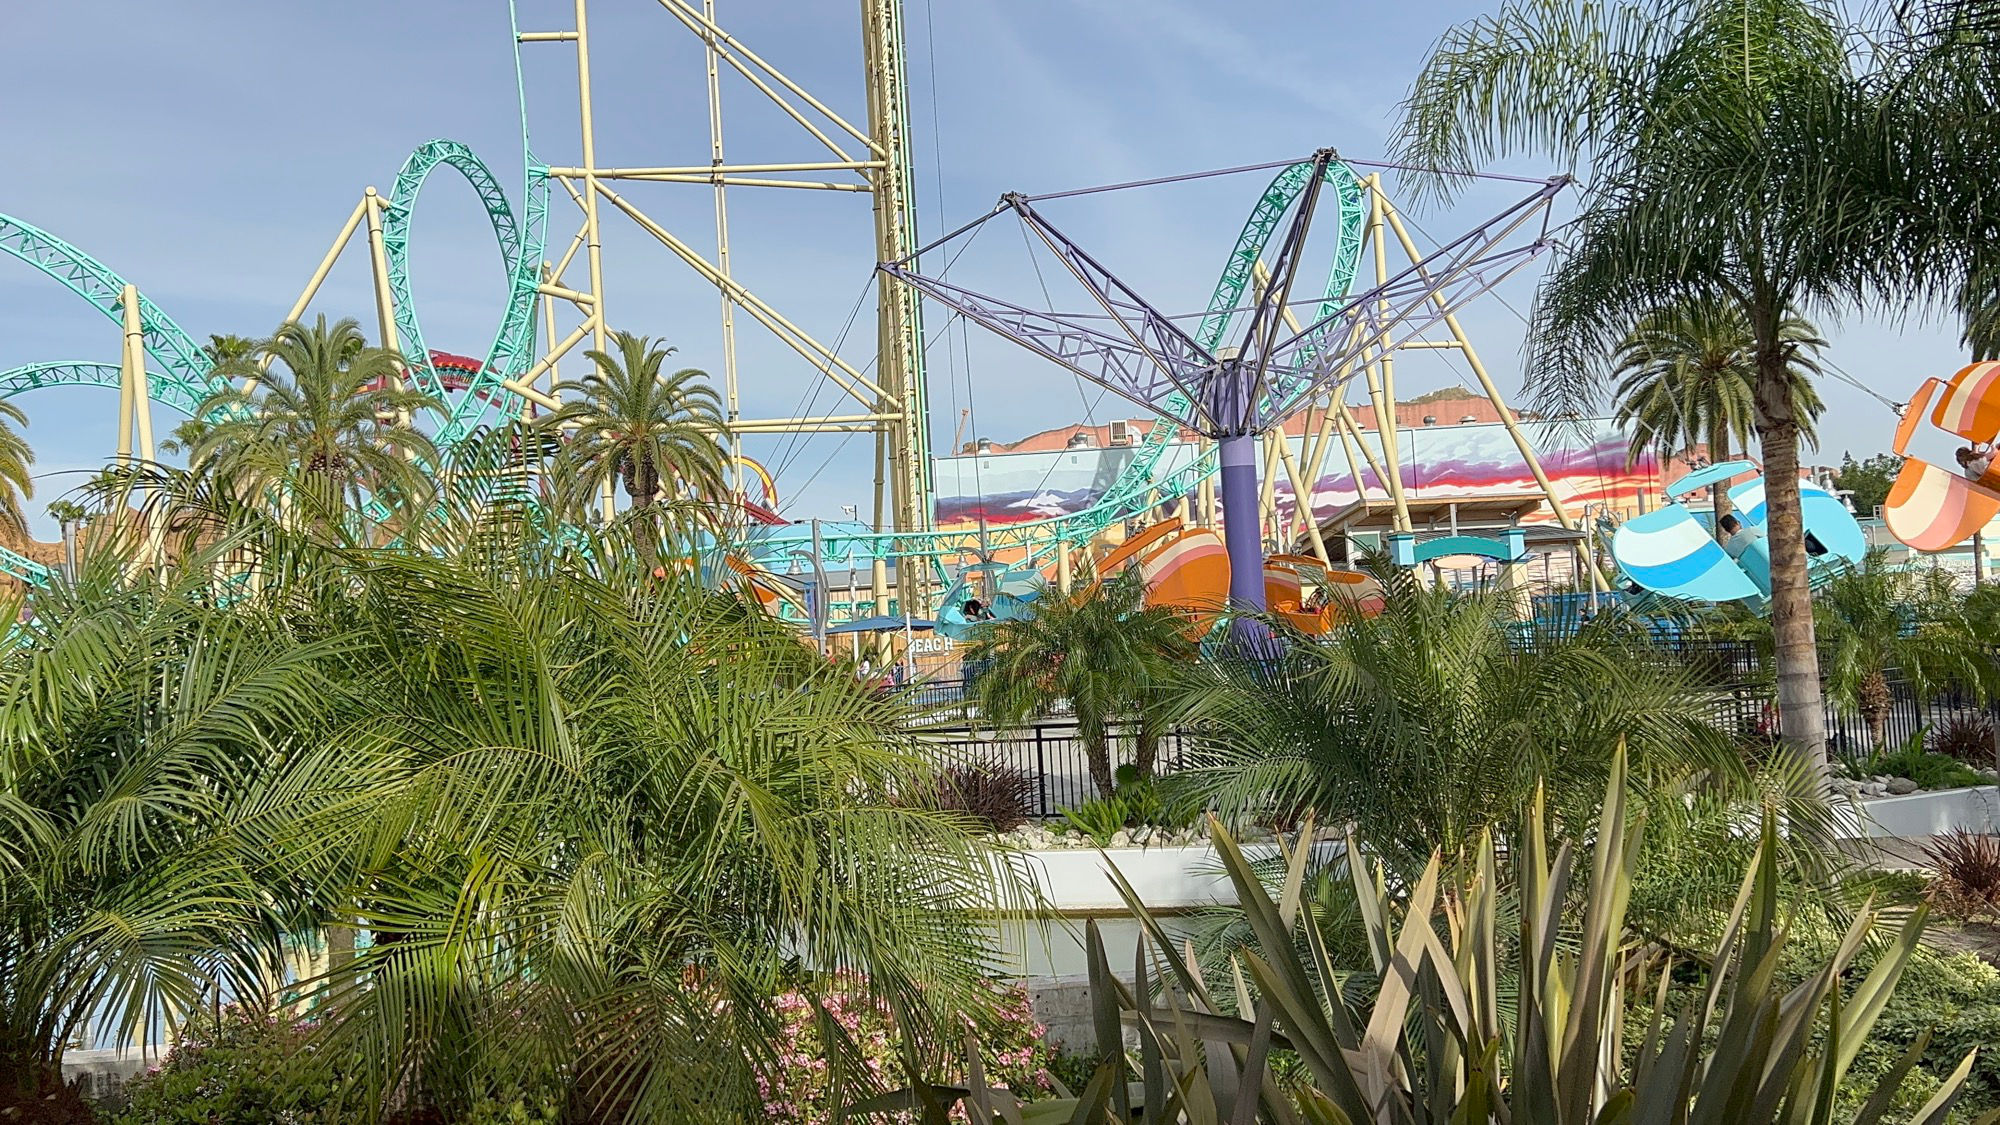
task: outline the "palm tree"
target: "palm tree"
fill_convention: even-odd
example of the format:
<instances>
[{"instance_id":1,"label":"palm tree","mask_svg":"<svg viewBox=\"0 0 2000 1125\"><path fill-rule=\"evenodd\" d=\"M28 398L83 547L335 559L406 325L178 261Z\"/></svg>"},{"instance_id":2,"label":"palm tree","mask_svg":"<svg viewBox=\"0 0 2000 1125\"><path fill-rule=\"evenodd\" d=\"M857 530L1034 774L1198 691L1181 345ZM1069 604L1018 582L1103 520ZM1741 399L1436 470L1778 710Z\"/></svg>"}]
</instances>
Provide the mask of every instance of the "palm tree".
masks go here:
<instances>
[{"instance_id":1,"label":"palm tree","mask_svg":"<svg viewBox=\"0 0 2000 1125\"><path fill-rule=\"evenodd\" d=\"M647 509L659 499L686 491L698 501L713 501L726 495L723 452L716 438L723 428L719 399L704 372L690 367L664 374L664 363L675 350L657 345L649 338L620 331L612 335L613 351L587 351L594 368L579 381L561 383L556 390L580 395L538 421L551 432L570 431L556 464L570 510L586 509L607 479L620 482L633 509Z\"/></svg>"},{"instance_id":2,"label":"palm tree","mask_svg":"<svg viewBox=\"0 0 2000 1125\"><path fill-rule=\"evenodd\" d=\"M1815 595L1816 623L1828 694L1841 706L1859 715L1868 727L1872 745L1880 749L1893 696L1890 675L1893 671L1921 703L1946 690L1961 689L1983 698L2000 686L2000 670L1992 662L1986 640L1970 618L1947 573L1935 570L1920 572L1890 568L1880 548L1870 552L1862 567L1846 571L1824 584Z\"/></svg>"},{"instance_id":3,"label":"palm tree","mask_svg":"<svg viewBox=\"0 0 2000 1125\"><path fill-rule=\"evenodd\" d=\"M1961 319L1963 341L1978 360L2000 358L2000 236L1990 220L1995 208L1994 186L1987 175L2000 115L2000 7L1991 0L1902 0L1888 7L1896 18L1878 39L1884 59L1885 88L1904 114L1921 124L1915 156L1930 174L1911 180L1911 189L1919 195L1921 211L1938 221L1946 237L1960 244L1963 268L1957 271L1956 311Z\"/></svg>"},{"instance_id":4,"label":"palm tree","mask_svg":"<svg viewBox=\"0 0 2000 1125\"><path fill-rule=\"evenodd\" d=\"M231 334L211 334L209 343L202 346L202 350L214 367L236 370L244 363L255 361L260 351L260 342L254 338Z\"/></svg>"},{"instance_id":5,"label":"palm tree","mask_svg":"<svg viewBox=\"0 0 2000 1125\"><path fill-rule=\"evenodd\" d=\"M1928 125L1869 80L1838 11L1819 0L1510 0L1497 14L1451 29L1434 48L1405 103L1398 155L1427 169L1469 169L1492 157L1538 153L1585 166L1591 190L1539 287L1527 376L1540 406L1553 415L1588 408L1604 382L1606 361L1631 327L1652 310L1698 299L1740 308L1753 340L1752 406L1766 476L1779 699L1784 737L1807 761L1825 769L1825 738L1798 483L1802 408L1796 397L1796 349L1782 327L1808 307L1946 301L1963 275L1960 245L1911 191L1934 173L1917 153ZM1456 178L1429 174L1424 182L1448 189Z\"/></svg>"},{"instance_id":6,"label":"palm tree","mask_svg":"<svg viewBox=\"0 0 2000 1125\"><path fill-rule=\"evenodd\" d=\"M272 362L263 369L250 352L218 342L217 376L224 378L256 377L253 386L220 389L196 412L199 418L212 420L192 428L191 467L223 471L238 484L264 494L279 489L288 500L306 506L309 520L324 528L335 526L344 513L360 510L371 494L381 498L421 496L427 467L437 460L437 450L415 419L444 409L434 396L398 385L402 359L391 349L369 346L351 317L329 325L322 315L312 327L290 322L255 349Z\"/></svg>"},{"instance_id":7,"label":"palm tree","mask_svg":"<svg viewBox=\"0 0 2000 1125\"><path fill-rule=\"evenodd\" d=\"M1616 423L1632 427L1628 459L1635 464L1647 448L1682 449L1705 440L1712 463L1725 462L1747 442L1753 423L1754 342L1748 321L1737 306L1700 301L1648 312L1621 341L1614 360ZM1816 445L1813 423L1823 406L1811 379L1820 373L1814 355L1826 345L1809 322L1795 316L1780 327L1781 335L1793 351L1793 395L1799 407L1802 439ZM1731 508L1726 488L1712 488L1715 534L1722 538L1721 521Z\"/></svg>"},{"instance_id":8,"label":"palm tree","mask_svg":"<svg viewBox=\"0 0 2000 1125\"><path fill-rule=\"evenodd\" d=\"M1705 719L1707 691L1692 675L1609 614L1570 632L1520 635L1514 602L1499 592L1464 593L1425 585L1413 571L1384 572L1384 609L1377 617L1346 620L1319 643L1292 643L1277 667L1260 658L1208 660L1189 669L1177 692L1184 761L1170 782L1191 805L1216 807L1226 818L1247 818L1270 808L1352 827L1396 870L1414 876L1434 849L1458 856L1488 830L1510 836L1543 788L1555 820L1565 831L1588 834L1614 755L1627 744L1639 777L1678 777L1706 769L1725 779L1742 773L1729 738Z\"/></svg>"},{"instance_id":9,"label":"palm tree","mask_svg":"<svg viewBox=\"0 0 2000 1125\"><path fill-rule=\"evenodd\" d=\"M0 399L0 528L12 534L25 534L26 524L22 504L33 495L33 483L30 471L34 463L34 453L18 428L27 425L26 413L10 402Z\"/></svg>"},{"instance_id":10,"label":"palm tree","mask_svg":"<svg viewBox=\"0 0 2000 1125\"><path fill-rule=\"evenodd\" d=\"M998 726L1013 726L1069 708L1087 755L1090 778L1100 794L1109 797L1114 790L1111 748L1113 722L1128 716L1137 722L1134 763L1142 777L1153 776L1159 740L1165 728L1164 689L1178 667L1193 658L1189 620L1169 608L1146 606L1144 587L1136 575L1128 572L1099 583L1084 580L1069 594L1046 588L1035 600L1030 614L986 625L968 653L967 663L982 667L974 688L981 715Z\"/></svg>"},{"instance_id":11,"label":"palm tree","mask_svg":"<svg viewBox=\"0 0 2000 1125\"><path fill-rule=\"evenodd\" d=\"M594 533L529 522L467 526L458 536L428 528L425 548L347 552L297 523L239 507L215 541L168 560L157 582L130 583L111 557L43 597L36 626L0 657L0 1108L16 1063L46 1074L82 1021L107 1012L116 1033L227 995L254 1004L300 989L325 998L320 1058L339 1057L379 1105L452 1113L498 1078L561 1080L580 1120L723 1121L758 1119L755 1064L774 1050L769 997L794 983L811 992L835 969L867 974L842 988L893 1008L921 1051L964 1034L952 1011L984 1012L990 940L981 912L1023 909L1023 897L961 818L898 799L935 786L936 771L902 703L875 698L799 643L796 632L683 575L644 583L622 526ZM365 927L376 939L316 979L284 985L275 974L310 933ZM213 570L251 536L266 581L218 600ZM460 519L476 506L448 499L423 511L424 521Z\"/></svg>"},{"instance_id":12,"label":"palm tree","mask_svg":"<svg viewBox=\"0 0 2000 1125\"><path fill-rule=\"evenodd\" d=\"M59 1073L65 1043L85 1034L152 1035L225 989L252 996L283 951L283 934L310 929L314 914L293 883L264 863L269 853L238 833L260 836L257 807L270 797L268 768L318 731L343 694L327 676L338 650L292 634L275 613L218 613L204 573L168 567L157 582L129 583L117 557L93 551L76 580L38 591L36 623L0 656L0 909L0 1105L10 1104L10 1081L32 1088L38 1074Z\"/></svg>"}]
</instances>

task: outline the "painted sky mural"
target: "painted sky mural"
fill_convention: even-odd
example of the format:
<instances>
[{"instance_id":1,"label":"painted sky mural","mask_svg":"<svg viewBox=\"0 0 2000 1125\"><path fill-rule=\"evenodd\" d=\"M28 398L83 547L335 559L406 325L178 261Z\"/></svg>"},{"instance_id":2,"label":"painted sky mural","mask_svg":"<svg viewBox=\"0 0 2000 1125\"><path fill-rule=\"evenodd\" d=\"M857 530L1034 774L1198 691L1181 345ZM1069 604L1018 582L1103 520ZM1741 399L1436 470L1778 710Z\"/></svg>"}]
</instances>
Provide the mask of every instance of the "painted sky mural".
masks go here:
<instances>
[{"instance_id":1,"label":"painted sky mural","mask_svg":"<svg viewBox=\"0 0 2000 1125\"><path fill-rule=\"evenodd\" d=\"M1136 452L1130 448L1088 449L941 458L936 461L936 519L940 527L1001 526L1070 513L1088 506L1111 484ZM1522 428L1566 508L1602 503L1627 516L1658 505L1665 484L1656 459L1649 453L1636 465L1626 465L1628 438L1607 419L1573 422L1523 422ZM1538 489L1529 467L1502 425L1431 426L1399 431L1401 478L1410 499L1505 497ZM1336 441L1327 454L1311 500L1316 518L1323 520L1358 500L1364 487L1375 500L1387 498L1385 485L1363 464L1359 489L1343 448ZM1184 466L1196 453L1192 444L1172 447L1163 458L1162 473ZM1295 518L1291 488L1281 475L1276 498L1288 519ZM1378 462L1385 462L1378 433L1363 434ZM1552 519L1546 509L1529 519ZM1293 452L1300 453L1301 439L1292 438Z\"/></svg>"}]
</instances>

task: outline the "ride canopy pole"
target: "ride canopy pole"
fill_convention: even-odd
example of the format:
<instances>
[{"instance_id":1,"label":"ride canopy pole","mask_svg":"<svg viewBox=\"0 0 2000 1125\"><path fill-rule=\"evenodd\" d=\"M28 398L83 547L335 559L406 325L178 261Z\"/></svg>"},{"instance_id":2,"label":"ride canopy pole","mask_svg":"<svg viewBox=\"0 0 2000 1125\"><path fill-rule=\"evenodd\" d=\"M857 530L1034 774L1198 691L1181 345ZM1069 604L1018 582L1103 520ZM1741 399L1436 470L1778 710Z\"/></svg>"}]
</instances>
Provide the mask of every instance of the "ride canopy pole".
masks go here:
<instances>
[{"instance_id":1,"label":"ride canopy pole","mask_svg":"<svg viewBox=\"0 0 2000 1125\"><path fill-rule=\"evenodd\" d=\"M1224 524L1224 540L1230 562L1230 599L1233 604L1259 612L1266 608L1263 578L1264 562L1259 513L1259 476L1256 460L1256 441L1252 434L1240 434L1220 439L1218 445Z\"/></svg>"}]
</instances>

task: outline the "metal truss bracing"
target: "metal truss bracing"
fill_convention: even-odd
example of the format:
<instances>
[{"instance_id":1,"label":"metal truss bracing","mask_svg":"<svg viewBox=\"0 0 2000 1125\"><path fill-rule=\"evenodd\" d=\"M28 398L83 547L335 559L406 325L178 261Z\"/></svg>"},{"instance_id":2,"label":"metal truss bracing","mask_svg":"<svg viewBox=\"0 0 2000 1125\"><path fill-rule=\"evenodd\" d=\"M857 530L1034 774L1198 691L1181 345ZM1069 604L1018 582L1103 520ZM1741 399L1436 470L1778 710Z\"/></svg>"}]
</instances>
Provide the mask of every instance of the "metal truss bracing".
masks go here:
<instances>
[{"instance_id":1,"label":"metal truss bracing","mask_svg":"<svg viewBox=\"0 0 2000 1125\"><path fill-rule=\"evenodd\" d=\"M59 238L23 221L0 213L0 250L20 259L88 301L113 323L121 323L124 315L122 296L128 282L104 264ZM144 349L160 366L148 372L148 385L153 397L173 405L175 400L199 402L225 385L212 377L209 357L171 317L142 295L139 302ZM41 385L54 385L58 375L75 375L78 382L95 382L80 365L51 364Z\"/></svg>"},{"instance_id":2,"label":"metal truss bracing","mask_svg":"<svg viewBox=\"0 0 2000 1125\"><path fill-rule=\"evenodd\" d=\"M1088 312L1043 311L918 272L913 261L887 263L881 268L951 309L1177 425L1216 438L1264 431L1310 400L1350 377L1363 350L1390 350L1412 340L1549 248L1547 206L1569 181L1557 177L1506 210L1371 289L1350 296L1287 337L1257 331L1275 322L1253 318L1242 348L1227 360L1180 328L1092 258L1021 196L1006 197L992 215L1010 211L1049 247L1099 305ZM1275 307L1286 290L1276 284L1258 305ZM1510 244L1510 239L1532 224L1533 238ZM1225 381L1243 385L1224 391Z\"/></svg>"},{"instance_id":3,"label":"metal truss bracing","mask_svg":"<svg viewBox=\"0 0 2000 1125\"><path fill-rule=\"evenodd\" d=\"M23 365L0 373L0 398L8 398L28 391L55 386L95 386L117 390L124 375L119 364L85 361L66 361ZM204 387L148 370L149 397L192 418L209 392Z\"/></svg>"},{"instance_id":4,"label":"metal truss bracing","mask_svg":"<svg viewBox=\"0 0 2000 1125\"><path fill-rule=\"evenodd\" d=\"M535 310L545 228L547 180L531 176L525 220L520 222L495 176L467 145L439 138L421 146L405 161L383 210L382 243L388 266L394 321L414 385L450 403L450 414L436 438L442 446L453 445L477 427L497 405L504 415L518 410L518 399L502 383L517 379L533 363L536 339ZM500 323L481 369L463 390L453 393L437 372L422 333L409 270L409 244L416 200L428 176L441 165L458 171L474 189L494 231L509 289Z\"/></svg>"}]
</instances>

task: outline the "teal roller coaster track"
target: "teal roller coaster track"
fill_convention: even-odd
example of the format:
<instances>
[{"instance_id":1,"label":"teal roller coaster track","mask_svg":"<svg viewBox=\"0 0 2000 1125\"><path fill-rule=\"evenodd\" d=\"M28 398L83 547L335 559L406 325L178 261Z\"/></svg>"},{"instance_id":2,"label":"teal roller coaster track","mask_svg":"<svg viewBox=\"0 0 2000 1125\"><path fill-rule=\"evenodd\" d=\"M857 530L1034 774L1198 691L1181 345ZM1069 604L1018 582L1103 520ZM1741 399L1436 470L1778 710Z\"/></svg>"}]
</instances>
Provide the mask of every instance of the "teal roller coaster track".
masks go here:
<instances>
[{"instance_id":1,"label":"teal roller coaster track","mask_svg":"<svg viewBox=\"0 0 2000 1125\"><path fill-rule=\"evenodd\" d=\"M442 398L450 409L435 438L449 448L480 428L518 413L521 400L504 386L532 371L538 351L535 314L545 242L550 177L532 156L523 97L524 207L518 216L492 170L463 143L439 138L419 146L404 163L383 208L382 235L394 321L413 384ZM431 174L442 166L456 171L474 188L493 230L508 283L505 307L481 368L469 380L449 382L436 370L418 314L409 256L417 199ZM1062 547L1087 543L1107 528L1188 493L1218 469L1212 451L1164 474L1160 468L1176 435L1172 426L1154 425L1134 458L1090 506L1076 513L984 531L829 533L821 535L820 558L828 566L865 567L877 561L933 568L941 582L955 563L1004 551L1041 565ZM1211 349L1224 339L1267 244L1308 183L1313 165L1306 161L1281 170L1260 197L1232 250L1196 334ZM225 384L214 375L208 353L176 322L142 293L139 300L149 398L190 416ZM82 250L20 219L0 213L0 248L64 285L115 323L121 322L124 278ZM1352 169L1337 160L1325 168L1326 183L1337 206L1337 241L1320 313L1329 312L1349 294L1359 261L1365 220L1364 189ZM0 373L0 397L58 385L117 387L121 379L119 365L80 360L28 364ZM751 561L778 570L812 548L810 537L788 528L765 528L740 545ZM33 584L47 579L47 568L0 549L0 572Z\"/></svg>"},{"instance_id":2,"label":"teal roller coaster track","mask_svg":"<svg viewBox=\"0 0 2000 1125\"><path fill-rule=\"evenodd\" d=\"M383 232L395 321L414 384L446 400L451 408L436 437L448 448L490 420L518 412L518 399L502 385L527 373L538 350L534 314L546 221L548 178L530 165L525 216L517 217L492 170L462 143L440 139L424 143L405 161L385 206ZM501 321L480 371L466 384L448 384L435 368L423 334L410 273L409 246L417 197L430 174L443 165L457 171L475 189L493 229L510 286ZM1035 564L1062 545L1084 544L1111 526L1187 494L1217 470L1212 451L1165 475L1159 468L1176 435L1170 426L1154 425L1137 454L1090 506L1077 512L981 533L958 532L823 534L822 560L832 566L866 566L878 560L944 568L970 555L1016 550ZM1233 248L1196 335L1211 348L1224 339L1268 241L1305 186L1312 165L1303 162L1282 170L1260 197ZM209 356L177 322L142 294L139 309L151 399L188 416L225 385L214 376ZM115 323L121 321L124 278L82 250L22 220L0 213L0 248L58 281ZM1359 263L1365 208L1362 184L1347 165L1335 162L1325 172L1338 209L1336 250L1321 304L1322 315L1348 295ZM0 398L57 385L118 386L118 364L71 360L24 365L0 373ZM744 546L753 561L782 566L810 545L809 537L772 528ZM0 571L33 583L46 578L46 569L8 552L0 554Z\"/></svg>"}]
</instances>

